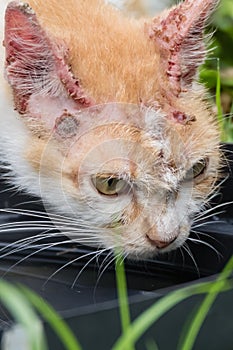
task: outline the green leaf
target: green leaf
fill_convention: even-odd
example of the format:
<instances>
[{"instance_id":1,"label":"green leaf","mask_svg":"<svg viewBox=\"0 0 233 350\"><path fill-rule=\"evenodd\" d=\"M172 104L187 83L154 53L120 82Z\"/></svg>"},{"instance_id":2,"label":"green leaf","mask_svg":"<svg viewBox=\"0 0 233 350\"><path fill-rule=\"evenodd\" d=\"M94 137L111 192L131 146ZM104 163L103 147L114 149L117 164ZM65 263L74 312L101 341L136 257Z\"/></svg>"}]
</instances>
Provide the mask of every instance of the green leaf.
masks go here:
<instances>
[{"instance_id":1,"label":"green leaf","mask_svg":"<svg viewBox=\"0 0 233 350\"><path fill-rule=\"evenodd\" d=\"M7 282L0 280L0 299L3 304L11 314L14 318L17 323L21 324L21 325L25 331L26 336L27 335L31 350L46 350L47 348L45 341L42 324L40 320L36 314L33 310L30 304L24 295L18 289Z\"/></svg>"},{"instance_id":2,"label":"green leaf","mask_svg":"<svg viewBox=\"0 0 233 350\"><path fill-rule=\"evenodd\" d=\"M67 350L80 350L82 349L76 338L66 323L61 318L51 306L47 303L39 296L27 288L21 285L21 289L27 298L40 313L43 317L50 325Z\"/></svg>"},{"instance_id":3,"label":"green leaf","mask_svg":"<svg viewBox=\"0 0 233 350\"><path fill-rule=\"evenodd\" d=\"M146 349L149 350L159 350L159 348L155 341L153 340L155 339L149 339L146 343Z\"/></svg>"},{"instance_id":4,"label":"green leaf","mask_svg":"<svg viewBox=\"0 0 233 350\"><path fill-rule=\"evenodd\" d=\"M227 281L223 281L222 280L215 282L207 282L190 286L170 293L166 296L161 299L140 315L131 325L127 330L117 341L113 346L111 350L118 350L127 349L127 344L135 344L140 337L163 315L169 310L182 301L194 295L199 294L208 293L210 289L213 285L217 284L216 288L222 291L229 290L233 286Z\"/></svg>"},{"instance_id":5,"label":"green leaf","mask_svg":"<svg viewBox=\"0 0 233 350\"><path fill-rule=\"evenodd\" d=\"M218 113L217 114L218 121L221 132L222 139L224 140L225 135L224 134L224 122L222 109L221 102L221 86L220 69L220 62L218 58L217 61L217 72L216 89L216 104Z\"/></svg>"},{"instance_id":6,"label":"green leaf","mask_svg":"<svg viewBox=\"0 0 233 350\"><path fill-rule=\"evenodd\" d=\"M198 309L195 315L189 324L189 328L186 335L181 343L179 348L182 350L190 350L192 349L198 334L205 319L211 307L215 301L217 297L222 290L228 278L232 274L233 268L233 256L231 258L220 275L219 276L216 281L210 288L208 293L201 305Z\"/></svg>"},{"instance_id":7,"label":"green leaf","mask_svg":"<svg viewBox=\"0 0 233 350\"><path fill-rule=\"evenodd\" d=\"M127 284L123 258L122 258L121 254L120 254L116 252L115 256L116 276L117 287L118 299L120 314L122 333L125 334L130 326L130 314L128 298L127 289ZM133 350L134 348L133 343L129 342L127 342L127 346L126 344L128 350Z\"/></svg>"}]
</instances>

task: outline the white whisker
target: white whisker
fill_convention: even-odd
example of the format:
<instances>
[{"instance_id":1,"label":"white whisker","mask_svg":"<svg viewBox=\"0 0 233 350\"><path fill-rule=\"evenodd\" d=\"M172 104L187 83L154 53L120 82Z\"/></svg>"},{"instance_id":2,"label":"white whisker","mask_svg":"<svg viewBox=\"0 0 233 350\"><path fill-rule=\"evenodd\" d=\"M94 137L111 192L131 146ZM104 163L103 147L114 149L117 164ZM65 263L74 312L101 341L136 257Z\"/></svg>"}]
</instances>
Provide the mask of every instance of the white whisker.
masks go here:
<instances>
[{"instance_id":1,"label":"white whisker","mask_svg":"<svg viewBox=\"0 0 233 350\"><path fill-rule=\"evenodd\" d=\"M199 278L200 278L200 273L199 268L195 259L192 252L191 251L188 245L184 244L183 247L183 249L187 252L193 263L195 267Z\"/></svg>"},{"instance_id":2,"label":"white whisker","mask_svg":"<svg viewBox=\"0 0 233 350\"><path fill-rule=\"evenodd\" d=\"M212 240L219 245L223 247L224 247L224 244L220 241L216 239L216 238L209 234L202 232L191 229L193 230L190 231L198 237L198 239L202 239L199 237L202 236L207 237L207 238Z\"/></svg>"},{"instance_id":3,"label":"white whisker","mask_svg":"<svg viewBox=\"0 0 233 350\"><path fill-rule=\"evenodd\" d=\"M74 287L77 281L80 277L82 273L88 266L92 261L98 258L99 258L100 255L105 252L109 250L109 249L104 248L106 249L104 249L96 251L94 256L90 259L88 261L81 269L75 278L72 284L71 288L75 288Z\"/></svg>"},{"instance_id":4,"label":"white whisker","mask_svg":"<svg viewBox=\"0 0 233 350\"><path fill-rule=\"evenodd\" d=\"M76 258L75 258L68 262L58 269L53 273L52 273L43 285L44 288L48 282L57 274L64 269L74 263L84 258L86 258L93 255L94 253L94 259L96 255L96 251L91 251L93 252L90 252L81 256L79 256ZM97 252L99 253L104 252L106 249L101 250Z\"/></svg>"},{"instance_id":5,"label":"white whisker","mask_svg":"<svg viewBox=\"0 0 233 350\"><path fill-rule=\"evenodd\" d=\"M203 212L200 212L199 215L196 216L196 218L200 218L211 212L212 212L218 209L228 205L233 204L233 201L229 201L229 202L219 204L214 207L209 208L211 209L203 210Z\"/></svg>"},{"instance_id":6,"label":"white whisker","mask_svg":"<svg viewBox=\"0 0 233 350\"><path fill-rule=\"evenodd\" d=\"M194 229L202 227L209 225L213 225L214 223L216 226L216 223L224 223L224 220L212 221L205 221L201 222L201 220L198 220L202 223L196 225L192 225L194 226L192 228ZM205 218L206 219L209 217ZM195 222L193 223L195 224Z\"/></svg>"},{"instance_id":7,"label":"white whisker","mask_svg":"<svg viewBox=\"0 0 233 350\"><path fill-rule=\"evenodd\" d=\"M181 247L178 247L178 250L180 251L182 258L183 266L184 268L185 262L185 256L182 249L183 249L183 246L179 246Z\"/></svg>"},{"instance_id":8,"label":"white whisker","mask_svg":"<svg viewBox=\"0 0 233 350\"><path fill-rule=\"evenodd\" d=\"M195 243L200 244L202 244L208 247L214 251L218 257L219 260L223 258L222 254L215 248L210 244L205 241L203 241L198 239L190 238L189 236L188 240Z\"/></svg>"},{"instance_id":9,"label":"white whisker","mask_svg":"<svg viewBox=\"0 0 233 350\"><path fill-rule=\"evenodd\" d=\"M95 296L98 285L99 284L101 279L103 275L107 270L112 263L114 262L115 258L116 257L112 254L111 250L107 255L104 260L106 262L109 258L109 260L105 265L105 267L104 265L102 270L102 265L99 271L97 280L95 286L94 290L94 294Z\"/></svg>"}]
</instances>

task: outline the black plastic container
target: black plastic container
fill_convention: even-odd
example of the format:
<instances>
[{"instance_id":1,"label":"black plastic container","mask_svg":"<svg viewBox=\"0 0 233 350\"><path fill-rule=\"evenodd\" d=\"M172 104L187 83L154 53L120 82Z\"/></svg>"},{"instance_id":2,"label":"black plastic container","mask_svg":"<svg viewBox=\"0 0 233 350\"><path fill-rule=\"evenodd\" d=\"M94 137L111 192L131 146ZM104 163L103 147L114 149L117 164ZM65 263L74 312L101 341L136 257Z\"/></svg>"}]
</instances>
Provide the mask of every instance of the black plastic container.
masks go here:
<instances>
[{"instance_id":1,"label":"black plastic container","mask_svg":"<svg viewBox=\"0 0 233 350\"><path fill-rule=\"evenodd\" d=\"M39 234L39 230L24 228L22 224L34 218L22 215L15 212L9 213L0 212L0 223L19 222L18 228L0 232L0 246L2 254L0 270L3 278L15 283L20 282L30 287L52 304L68 323L76 335L85 350L94 349L109 350L121 333L118 305L115 281L115 270L113 262L104 270L107 263L106 254L90 261L88 254L93 252L90 248L86 247L60 243L63 237L52 240L53 246L46 249L38 249L39 242L29 244L23 251L19 242L16 249L12 250L12 243L27 237ZM154 260L139 262L126 261L126 266L130 307L133 319L160 298L168 293L185 285L213 279L222 269L233 252L233 204L220 207L225 211L211 218L212 222L202 227L202 238L206 244L188 244L196 262L188 255L184 256L178 251L169 253ZM232 335L233 331L233 290L220 295L211 310L205 322L195 345L195 350L216 349L228 350L233 349ZM179 304L166 314L142 336L137 345L137 349L146 349L146 340L155 338L160 350L172 350L177 348L177 344L183 327L189 316L199 304L203 297L195 296ZM44 210L39 204L32 204L33 199L21 194L14 195L9 191L5 191L8 187L1 181L2 190L0 204L1 208L16 208L24 207L36 210ZM218 197L219 204L233 201L233 177L230 169L233 149L232 145L225 145L227 157L229 161L226 171L230 174L222 187L221 193ZM46 326L50 350L60 350L64 349L50 328ZM4 319L4 313L0 317Z\"/></svg>"}]
</instances>

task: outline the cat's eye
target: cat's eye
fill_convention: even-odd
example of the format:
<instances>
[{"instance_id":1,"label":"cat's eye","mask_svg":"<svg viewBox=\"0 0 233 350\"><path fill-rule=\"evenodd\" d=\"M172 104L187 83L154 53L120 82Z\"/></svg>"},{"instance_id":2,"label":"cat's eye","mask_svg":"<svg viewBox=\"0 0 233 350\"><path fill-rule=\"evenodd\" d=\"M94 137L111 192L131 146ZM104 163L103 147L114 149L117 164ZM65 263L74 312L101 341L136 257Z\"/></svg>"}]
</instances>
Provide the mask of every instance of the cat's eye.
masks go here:
<instances>
[{"instance_id":1,"label":"cat's eye","mask_svg":"<svg viewBox=\"0 0 233 350\"><path fill-rule=\"evenodd\" d=\"M204 175L206 169L208 164L208 159L202 159L193 165L193 166L187 173L185 179L186 181L194 179L198 179L199 178L203 175Z\"/></svg>"},{"instance_id":2,"label":"cat's eye","mask_svg":"<svg viewBox=\"0 0 233 350\"><path fill-rule=\"evenodd\" d=\"M129 192L131 187L129 183L123 179L117 177L101 175L100 176L96 176L92 177L92 182L95 187L99 193L108 196L114 196Z\"/></svg>"}]
</instances>

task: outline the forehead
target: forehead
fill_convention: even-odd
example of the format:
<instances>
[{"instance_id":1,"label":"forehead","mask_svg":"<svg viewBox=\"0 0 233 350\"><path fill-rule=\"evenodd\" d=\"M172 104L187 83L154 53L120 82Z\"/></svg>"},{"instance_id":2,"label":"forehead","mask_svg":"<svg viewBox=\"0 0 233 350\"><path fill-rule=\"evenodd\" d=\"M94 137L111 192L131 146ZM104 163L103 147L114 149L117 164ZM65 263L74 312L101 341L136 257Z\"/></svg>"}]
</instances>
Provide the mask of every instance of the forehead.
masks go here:
<instances>
[{"instance_id":1,"label":"forehead","mask_svg":"<svg viewBox=\"0 0 233 350\"><path fill-rule=\"evenodd\" d=\"M94 172L103 173L127 174L131 177L135 177L141 173L148 172L155 175L162 171L160 166L172 168L180 168L182 163L184 166L186 158L185 153L186 148L183 144L184 141L177 130L172 129L164 115L159 111L144 108L134 105L126 105L114 104L90 109L84 112L79 123L80 128L77 137L73 140L67 153L69 159L75 164L82 168L83 172L90 173Z\"/></svg>"}]
</instances>

